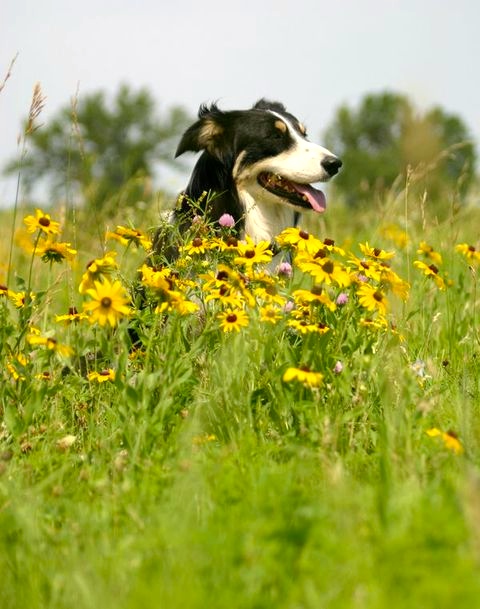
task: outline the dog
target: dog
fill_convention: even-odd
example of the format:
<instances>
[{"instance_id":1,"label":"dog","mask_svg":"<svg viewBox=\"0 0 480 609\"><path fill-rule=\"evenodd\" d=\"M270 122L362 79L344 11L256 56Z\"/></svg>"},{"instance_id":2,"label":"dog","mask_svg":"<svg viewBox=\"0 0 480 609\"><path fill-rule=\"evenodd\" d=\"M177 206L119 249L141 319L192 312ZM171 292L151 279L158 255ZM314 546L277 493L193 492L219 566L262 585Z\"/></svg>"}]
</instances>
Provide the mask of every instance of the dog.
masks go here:
<instances>
[{"instance_id":1,"label":"dog","mask_svg":"<svg viewBox=\"0 0 480 609\"><path fill-rule=\"evenodd\" d=\"M264 241L271 242L283 229L296 225L300 214L308 210L322 214L326 208L325 194L312 186L311 182L325 182L337 174L343 163L334 153L308 140L305 126L280 103L262 98L247 110L221 111L216 104L199 106L198 120L187 129L180 140L175 157L191 152L201 152L186 188L179 198L179 207L168 215L168 222L180 226L180 233L186 231L199 211L194 202L204 199L202 211L213 224L224 214L232 215L240 238L249 235L255 242ZM165 231L160 229L155 240L155 248L157 252L165 249ZM205 199L205 192L216 193L214 197Z\"/></svg>"}]
</instances>

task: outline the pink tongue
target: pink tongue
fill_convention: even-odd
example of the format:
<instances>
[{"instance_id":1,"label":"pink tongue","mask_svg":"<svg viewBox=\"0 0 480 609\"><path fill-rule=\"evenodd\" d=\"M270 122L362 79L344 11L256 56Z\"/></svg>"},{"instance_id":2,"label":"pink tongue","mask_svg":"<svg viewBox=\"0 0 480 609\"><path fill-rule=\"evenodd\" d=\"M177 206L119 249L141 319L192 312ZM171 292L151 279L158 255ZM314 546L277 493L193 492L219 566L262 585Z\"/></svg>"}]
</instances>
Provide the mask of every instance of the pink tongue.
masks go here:
<instances>
[{"instance_id":1,"label":"pink tongue","mask_svg":"<svg viewBox=\"0 0 480 609\"><path fill-rule=\"evenodd\" d=\"M316 212L321 213L326 210L326 198L323 192L308 185L301 184L297 183L291 183L298 192L306 196L311 206Z\"/></svg>"}]
</instances>

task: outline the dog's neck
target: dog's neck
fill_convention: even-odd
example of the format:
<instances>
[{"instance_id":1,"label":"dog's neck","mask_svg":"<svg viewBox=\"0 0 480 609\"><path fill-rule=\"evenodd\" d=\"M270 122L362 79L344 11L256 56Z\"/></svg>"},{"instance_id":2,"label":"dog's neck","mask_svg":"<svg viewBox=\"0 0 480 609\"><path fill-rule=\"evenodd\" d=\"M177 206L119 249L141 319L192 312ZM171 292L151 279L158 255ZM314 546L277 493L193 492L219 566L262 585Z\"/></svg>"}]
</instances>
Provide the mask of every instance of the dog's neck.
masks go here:
<instances>
[{"instance_id":1,"label":"dog's neck","mask_svg":"<svg viewBox=\"0 0 480 609\"><path fill-rule=\"evenodd\" d=\"M252 238L256 242L262 241L273 242L275 237L286 228L290 227L295 225L297 220L295 212L287 207L282 205L264 203L258 205L253 197L248 192L244 191L239 194L245 206L245 234Z\"/></svg>"}]
</instances>

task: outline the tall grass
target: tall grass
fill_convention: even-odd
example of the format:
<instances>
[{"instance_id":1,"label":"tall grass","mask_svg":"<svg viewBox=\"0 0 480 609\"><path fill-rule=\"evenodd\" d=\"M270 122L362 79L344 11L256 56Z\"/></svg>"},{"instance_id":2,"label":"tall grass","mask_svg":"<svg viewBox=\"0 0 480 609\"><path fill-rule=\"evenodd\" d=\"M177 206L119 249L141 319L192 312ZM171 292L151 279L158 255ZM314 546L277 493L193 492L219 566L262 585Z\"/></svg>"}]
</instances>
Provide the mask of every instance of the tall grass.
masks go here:
<instances>
[{"instance_id":1,"label":"tall grass","mask_svg":"<svg viewBox=\"0 0 480 609\"><path fill-rule=\"evenodd\" d=\"M480 596L480 477L479 468L480 406L478 303L478 209L455 207L444 221L435 220L435 201L412 199L407 188L404 196L381 201L370 209L353 212L333 203L321 224L283 233L278 242L284 257L271 260L270 245L237 241L234 227L213 225L200 216L191 233L179 237L184 246L174 264L149 257L149 226L156 220L123 212L107 227L105 240L78 213L73 227L59 210L25 212L10 241L11 212L3 211L0 280L0 415L0 607L9 608L260 607L290 608L477 607Z\"/></svg>"}]
</instances>

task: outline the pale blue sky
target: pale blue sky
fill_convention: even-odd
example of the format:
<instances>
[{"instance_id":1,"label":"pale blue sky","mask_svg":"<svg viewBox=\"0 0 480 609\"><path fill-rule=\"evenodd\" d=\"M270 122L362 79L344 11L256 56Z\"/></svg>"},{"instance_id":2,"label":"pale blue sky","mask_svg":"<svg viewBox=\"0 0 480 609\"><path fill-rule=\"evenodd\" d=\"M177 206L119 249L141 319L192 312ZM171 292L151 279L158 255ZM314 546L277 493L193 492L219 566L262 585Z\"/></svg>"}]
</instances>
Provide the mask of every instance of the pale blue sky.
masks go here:
<instances>
[{"instance_id":1,"label":"pale blue sky","mask_svg":"<svg viewBox=\"0 0 480 609\"><path fill-rule=\"evenodd\" d=\"M248 107L261 96L280 100L309 127L310 138L320 143L320 135L340 102L355 103L367 92L389 89L408 94L421 108L436 104L463 117L476 139L480 139L480 87L477 64L480 58L480 3L474 0L361 0L298 0L292 3L285 0L194 1L133 0L0 0L0 82L14 54L19 54L10 79L0 94L0 166L15 153L21 118L28 112L34 83L40 81L47 100L43 123L79 89L80 95L100 88L113 92L121 81L151 88L161 108L180 103L194 114L201 103L216 100L226 109ZM14 196L13 185L0 178L0 204L7 204Z\"/></svg>"}]
</instances>

